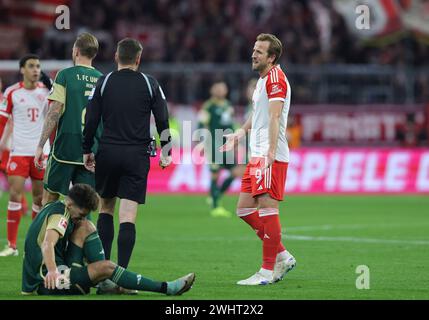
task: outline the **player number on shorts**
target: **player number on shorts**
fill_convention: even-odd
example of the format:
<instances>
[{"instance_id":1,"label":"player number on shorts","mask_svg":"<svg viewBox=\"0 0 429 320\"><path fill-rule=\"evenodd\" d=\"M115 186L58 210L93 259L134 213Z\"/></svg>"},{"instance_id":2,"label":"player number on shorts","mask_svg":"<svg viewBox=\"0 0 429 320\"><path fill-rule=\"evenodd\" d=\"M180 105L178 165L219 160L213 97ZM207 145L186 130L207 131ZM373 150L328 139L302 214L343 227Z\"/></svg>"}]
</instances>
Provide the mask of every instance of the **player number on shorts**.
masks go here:
<instances>
[{"instance_id":1,"label":"player number on shorts","mask_svg":"<svg viewBox=\"0 0 429 320\"><path fill-rule=\"evenodd\" d=\"M261 182L262 178L262 170L260 169L256 169L255 174L256 180L257 178L256 184L259 184Z\"/></svg>"}]
</instances>

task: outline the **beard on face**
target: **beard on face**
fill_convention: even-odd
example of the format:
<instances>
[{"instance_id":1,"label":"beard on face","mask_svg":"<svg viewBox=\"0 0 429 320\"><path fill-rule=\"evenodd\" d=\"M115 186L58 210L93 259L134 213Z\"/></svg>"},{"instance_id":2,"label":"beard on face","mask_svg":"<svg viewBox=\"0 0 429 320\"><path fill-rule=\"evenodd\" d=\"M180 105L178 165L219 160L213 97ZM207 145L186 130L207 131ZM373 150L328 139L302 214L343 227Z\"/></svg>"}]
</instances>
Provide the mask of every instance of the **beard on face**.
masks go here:
<instances>
[{"instance_id":1,"label":"beard on face","mask_svg":"<svg viewBox=\"0 0 429 320\"><path fill-rule=\"evenodd\" d=\"M254 65L253 61L252 63L252 68L254 71L258 71L259 72L265 69L266 65L267 64L263 64L262 62L260 62L256 65Z\"/></svg>"}]
</instances>

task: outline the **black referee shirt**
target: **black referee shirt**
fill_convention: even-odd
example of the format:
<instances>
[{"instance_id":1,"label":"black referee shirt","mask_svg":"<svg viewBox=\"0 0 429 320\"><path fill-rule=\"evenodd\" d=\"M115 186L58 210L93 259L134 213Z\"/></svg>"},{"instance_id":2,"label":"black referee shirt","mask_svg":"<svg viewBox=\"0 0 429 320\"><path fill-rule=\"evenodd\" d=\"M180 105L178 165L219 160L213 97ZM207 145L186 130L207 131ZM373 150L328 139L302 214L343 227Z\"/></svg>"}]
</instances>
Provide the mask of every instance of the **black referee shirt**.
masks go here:
<instances>
[{"instance_id":1,"label":"black referee shirt","mask_svg":"<svg viewBox=\"0 0 429 320\"><path fill-rule=\"evenodd\" d=\"M101 119L103 124L103 132L99 144L109 144L129 146L143 145L147 146L151 141L150 126L150 115L154 114L155 122L162 146L166 145L170 140L167 103L163 92L157 81L152 77L130 69L123 69L112 72L105 76L100 77L87 105L83 135L83 150L84 154L90 153L94 142L94 136Z\"/></svg>"}]
</instances>

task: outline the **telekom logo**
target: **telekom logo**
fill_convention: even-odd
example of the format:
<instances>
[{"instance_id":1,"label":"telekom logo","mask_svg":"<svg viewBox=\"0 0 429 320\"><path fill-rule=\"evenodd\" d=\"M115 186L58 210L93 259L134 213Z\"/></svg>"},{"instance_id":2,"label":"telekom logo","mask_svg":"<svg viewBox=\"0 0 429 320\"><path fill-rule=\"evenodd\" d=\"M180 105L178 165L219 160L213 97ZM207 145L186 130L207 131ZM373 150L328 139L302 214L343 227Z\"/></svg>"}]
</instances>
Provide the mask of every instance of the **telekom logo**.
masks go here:
<instances>
[{"instance_id":1,"label":"telekom logo","mask_svg":"<svg viewBox=\"0 0 429 320\"><path fill-rule=\"evenodd\" d=\"M39 116L39 112L38 108L28 108L27 111L27 115L30 119L31 122L36 122L36 120L37 120Z\"/></svg>"}]
</instances>

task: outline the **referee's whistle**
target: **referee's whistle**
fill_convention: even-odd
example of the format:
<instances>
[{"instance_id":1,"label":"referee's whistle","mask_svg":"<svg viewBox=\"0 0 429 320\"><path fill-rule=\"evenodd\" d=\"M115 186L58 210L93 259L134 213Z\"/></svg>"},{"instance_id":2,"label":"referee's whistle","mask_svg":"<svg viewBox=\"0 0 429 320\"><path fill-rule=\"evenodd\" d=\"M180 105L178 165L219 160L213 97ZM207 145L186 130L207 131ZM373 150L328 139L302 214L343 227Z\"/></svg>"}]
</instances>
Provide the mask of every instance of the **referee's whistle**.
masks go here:
<instances>
[{"instance_id":1,"label":"referee's whistle","mask_svg":"<svg viewBox=\"0 0 429 320\"><path fill-rule=\"evenodd\" d=\"M149 146L149 148L148 152L150 155L150 157L156 157L157 153L156 148L156 141L154 136L152 136Z\"/></svg>"}]
</instances>

